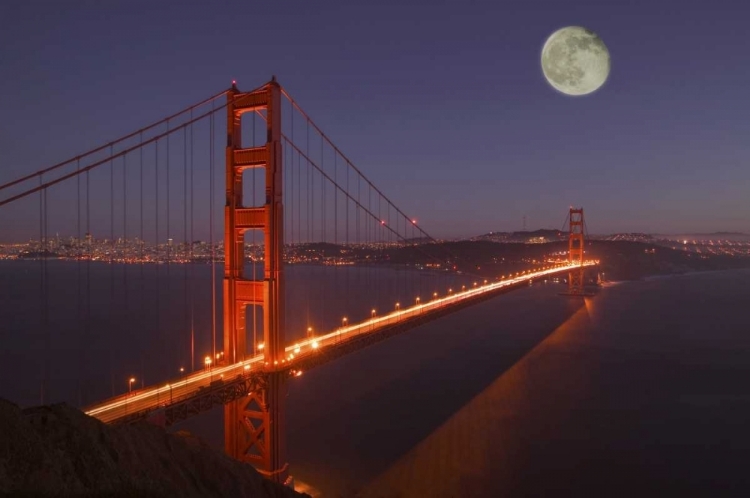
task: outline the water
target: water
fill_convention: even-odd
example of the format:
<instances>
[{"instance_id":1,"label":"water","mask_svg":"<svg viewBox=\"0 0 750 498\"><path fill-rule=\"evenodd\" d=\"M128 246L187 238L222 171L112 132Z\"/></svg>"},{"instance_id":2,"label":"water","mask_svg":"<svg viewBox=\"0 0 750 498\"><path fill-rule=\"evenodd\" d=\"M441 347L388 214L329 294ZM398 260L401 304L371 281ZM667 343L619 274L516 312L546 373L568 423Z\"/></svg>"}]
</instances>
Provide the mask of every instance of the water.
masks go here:
<instances>
[{"instance_id":1,"label":"water","mask_svg":"<svg viewBox=\"0 0 750 498\"><path fill-rule=\"evenodd\" d=\"M65 401L80 407L128 390L128 379L135 377L135 388L166 381L185 371L202 369L204 357L222 349L222 285L223 265L216 265L215 282L216 317L212 307L211 265L130 265L50 260L46 262L48 306L44 306L41 261L0 261L0 395L25 406L47 402ZM443 273L371 267L334 267L290 265L286 269L286 339L289 344L310 332L316 334L333 330L346 318L350 324L369 318L373 309L379 314L391 312L398 301L404 307L414 303L417 296L426 302L435 291L444 296L448 289L473 284L473 278ZM249 347L262 342L262 309L250 306L247 312ZM262 267L249 265L245 270L248 277L262 278Z\"/></svg>"},{"instance_id":2,"label":"water","mask_svg":"<svg viewBox=\"0 0 750 498\"><path fill-rule=\"evenodd\" d=\"M688 275L611 285L585 303L556 295L562 287L550 284L525 288L459 312L320 367L289 383L287 406L288 455L295 477L330 496L350 496L359 490L370 496L479 496L604 495L744 496L750 482L744 467L750 456L750 322L750 271L733 271ZM28 326L36 317L33 303L21 300L17 272L0 268L0 318L3 346L0 350L0 396L33 402L36 395L38 362L33 352L44 340ZM213 445L221 447L221 411L213 411L180 426L203 435ZM64 364L78 353L64 327L51 340L54 347L67 347ZM310 290L325 284L314 267L297 276ZM370 308L367 292L354 296L349 288L349 307ZM134 343L154 339L146 329L120 335ZM177 292L170 299L182 304L178 276L169 275ZM384 281L403 277L385 272L372 278ZM107 347L91 339L89 350ZM38 279L28 278L28 288L38 286ZM181 320L182 312L174 312L173 322ZM91 383L107 385L106 378ZM123 349L115 357L127 357Z\"/></svg>"}]
</instances>

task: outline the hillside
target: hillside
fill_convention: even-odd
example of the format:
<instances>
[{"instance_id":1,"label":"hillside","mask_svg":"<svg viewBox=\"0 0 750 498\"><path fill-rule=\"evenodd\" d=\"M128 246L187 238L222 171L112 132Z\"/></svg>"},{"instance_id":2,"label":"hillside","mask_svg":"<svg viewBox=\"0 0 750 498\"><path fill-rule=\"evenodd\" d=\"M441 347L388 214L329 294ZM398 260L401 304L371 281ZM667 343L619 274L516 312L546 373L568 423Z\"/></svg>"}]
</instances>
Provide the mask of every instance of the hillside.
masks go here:
<instances>
[{"instance_id":1,"label":"hillside","mask_svg":"<svg viewBox=\"0 0 750 498\"><path fill-rule=\"evenodd\" d=\"M108 426L64 404L23 409L0 398L0 495L26 496L191 497L302 497L307 496L265 479L250 466L231 459L189 434L168 434L161 428L144 423L128 426Z\"/></svg>"}]
</instances>

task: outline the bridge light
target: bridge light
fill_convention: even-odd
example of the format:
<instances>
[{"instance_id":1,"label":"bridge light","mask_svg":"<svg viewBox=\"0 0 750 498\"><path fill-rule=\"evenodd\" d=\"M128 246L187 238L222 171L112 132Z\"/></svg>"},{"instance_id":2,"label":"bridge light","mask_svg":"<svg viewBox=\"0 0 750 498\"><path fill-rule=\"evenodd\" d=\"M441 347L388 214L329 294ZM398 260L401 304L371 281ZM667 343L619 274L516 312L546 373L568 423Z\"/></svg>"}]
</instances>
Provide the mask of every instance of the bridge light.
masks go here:
<instances>
[{"instance_id":1,"label":"bridge light","mask_svg":"<svg viewBox=\"0 0 750 498\"><path fill-rule=\"evenodd\" d=\"M251 368L249 364L246 364L244 367L245 370L249 370Z\"/></svg>"},{"instance_id":2,"label":"bridge light","mask_svg":"<svg viewBox=\"0 0 750 498\"><path fill-rule=\"evenodd\" d=\"M317 341L313 341L311 345L313 349L317 349L319 346L318 342Z\"/></svg>"},{"instance_id":3,"label":"bridge light","mask_svg":"<svg viewBox=\"0 0 750 498\"><path fill-rule=\"evenodd\" d=\"M298 377L302 375L302 371L300 370L296 372L295 375L296 376Z\"/></svg>"},{"instance_id":4,"label":"bridge light","mask_svg":"<svg viewBox=\"0 0 750 498\"><path fill-rule=\"evenodd\" d=\"M300 350L300 347L297 343L294 348L294 352L295 354L299 354Z\"/></svg>"},{"instance_id":5,"label":"bridge light","mask_svg":"<svg viewBox=\"0 0 750 498\"><path fill-rule=\"evenodd\" d=\"M264 343L260 343L257 345L257 349L260 351L262 351L264 349L265 345Z\"/></svg>"},{"instance_id":6,"label":"bridge light","mask_svg":"<svg viewBox=\"0 0 750 498\"><path fill-rule=\"evenodd\" d=\"M395 304L395 309L398 311L400 308L400 304L401 303L397 302Z\"/></svg>"},{"instance_id":7,"label":"bridge light","mask_svg":"<svg viewBox=\"0 0 750 498\"><path fill-rule=\"evenodd\" d=\"M417 224L417 220L415 219L410 220L413 222L411 223L415 225Z\"/></svg>"}]
</instances>

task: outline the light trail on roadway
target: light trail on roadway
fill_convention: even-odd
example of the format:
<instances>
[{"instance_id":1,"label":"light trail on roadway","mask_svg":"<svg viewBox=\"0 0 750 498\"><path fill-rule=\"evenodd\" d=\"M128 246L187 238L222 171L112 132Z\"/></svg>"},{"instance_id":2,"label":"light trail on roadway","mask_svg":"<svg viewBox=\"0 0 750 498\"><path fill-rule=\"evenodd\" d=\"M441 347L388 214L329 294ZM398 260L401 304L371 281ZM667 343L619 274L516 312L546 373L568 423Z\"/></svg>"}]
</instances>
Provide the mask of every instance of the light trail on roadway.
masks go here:
<instances>
[{"instance_id":1,"label":"light trail on roadway","mask_svg":"<svg viewBox=\"0 0 750 498\"><path fill-rule=\"evenodd\" d=\"M428 312L456 304L476 296L554 274L569 271L578 267L578 265L564 265L528 273L496 282L478 284L468 289L450 293L443 297L437 297L423 303L418 295L415 299L415 305L396 310L381 316L374 316L367 320L355 324L342 326L331 332L297 342L285 348L286 357L281 360L282 368L287 369L294 366L294 361L329 346L362 334L374 332ZM183 400L202 388L208 387L216 380L230 380L244 374L268 367L272 370L279 367L278 362L275 366L268 365L262 353L248 359L228 365L220 366L209 365L204 370L190 374L159 386L150 387L109 399L88 409L85 413L107 423L137 412L154 409L172 404L175 399ZM583 266L596 265L597 261L586 261Z\"/></svg>"}]
</instances>

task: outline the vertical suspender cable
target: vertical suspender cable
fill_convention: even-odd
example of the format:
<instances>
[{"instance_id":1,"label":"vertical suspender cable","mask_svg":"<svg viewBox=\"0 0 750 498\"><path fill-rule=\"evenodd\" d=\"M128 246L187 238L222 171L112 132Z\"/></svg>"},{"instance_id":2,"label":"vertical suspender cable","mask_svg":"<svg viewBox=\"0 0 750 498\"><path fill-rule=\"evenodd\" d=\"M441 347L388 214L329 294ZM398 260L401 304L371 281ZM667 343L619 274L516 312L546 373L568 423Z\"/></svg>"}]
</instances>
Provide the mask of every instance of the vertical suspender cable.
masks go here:
<instances>
[{"instance_id":1,"label":"vertical suspender cable","mask_svg":"<svg viewBox=\"0 0 750 498\"><path fill-rule=\"evenodd\" d=\"M89 171L86 171L86 236L87 255L86 260L86 315L85 324L84 343L88 345L91 331L91 292L90 269L91 261L92 257L91 242L93 238L91 234L90 221L90 184ZM89 370L84 366L84 378L86 378Z\"/></svg>"},{"instance_id":2,"label":"vertical suspender cable","mask_svg":"<svg viewBox=\"0 0 750 498\"><path fill-rule=\"evenodd\" d=\"M44 298L43 315L43 326L45 338L45 372L44 381L46 388L46 398L51 401L50 372L49 361L50 363L50 349L49 310L49 286L48 263L47 259L49 251L48 222L48 212L47 191L46 187L43 191L44 203L44 249L42 258L43 264L43 279L44 285L43 294Z\"/></svg>"},{"instance_id":3,"label":"vertical suspender cable","mask_svg":"<svg viewBox=\"0 0 750 498\"><path fill-rule=\"evenodd\" d=\"M144 182L143 175L143 137L142 132L139 135L139 142L141 145L139 148L139 182L140 186L139 201L139 213L140 217L139 238L138 242L139 246L138 252L139 256L139 306L141 318L145 316L144 279L144 233L143 193ZM145 356L144 340L142 339L140 343L141 377L143 377L144 370Z\"/></svg>"},{"instance_id":4,"label":"vertical suspender cable","mask_svg":"<svg viewBox=\"0 0 750 498\"><path fill-rule=\"evenodd\" d=\"M110 268L110 299L109 316L115 316L114 309L115 304L114 269L114 254L115 250L114 229L114 166L112 157L113 155L113 146L110 146L110 159L109 163L110 167L110 244L109 264ZM113 350L111 343L109 344L109 359L110 375L112 396L114 397L115 393L114 379Z\"/></svg>"},{"instance_id":5,"label":"vertical suspender cable","mask_svg":"<svg viewBox=\"0 0 750 498\"><path fill-rule=\"evenodd\" d=\"M39 266L40 276L39 301L39 312L41 333L45 335L44 326L44 313L45 309L44 296L44 289L45 285L44 278L45 276L43 255L44 247L43 243L44 239L43 231L44 221L44 211L43 207L44 199L43 191L39 191L39 198L39 258L40 268ZM44 406L45 399L46 357L42 361L42 365L40 379L40 404ZM39 178L40 185L42 185L42 174ZM42 356L47 356L45 352Z\"/></svg>"},{"instance_id":6,"label":"vertical suspender cable","mask_svg":"<svg viewBox=\"0 0 750 498\"><path fill-rule=\"evenodd\" d=\"M190 129L190 259L190 314L191 318L190 333L190 351L191 371L195 370L195 344L194 309L194 289L193 285L194 279L194 236L194 152L193 125L191 122ZM193 113L191 109L190 114L190 119L193 120Z\"/></svg>"},{"instance_id":7,"label":"vertical suspender cable","mask_svg":"<svg viewBox=\"0 0 750 498\"><path fill-rule=\"evenodd\" d=\"M292 211L292 219L294 219L295 211L295 206L299 214L299 186L298 189L297 201L295 204L294 184L295 176L298 184L300 181L299 174L295 175L294 169L294 150L291 146L289 149L290 161L290 166L292 185L291 193L290 197L292 204L289 209ZM290 134L292 143L294 143L294 108L290 103L290 127L291 131ZM301 241L295 238L294 223L292 221L291 232L291 239L296 241L297 245ZM296 216L298 226L300 221L299 216Z\"/></svg>"},{"instance_id":8,"label":"vertical suspender cable","mask_svg":"<svg viewBox=\"0 0 750 498\"><path fill-rule=\"evenodd\" d=\"M169 290L170 281L169 277L170 273L171 251L172 246L170 238L171 237L170 228L170 138L171 134L167 134L166 139L166 227L167 249L166 255L167 261L167 287ZM167 133L170 129L170 121L167 119ZM168 293L168 299L169 297L169 291Z\"/></svg>"},{"instance_id":9,"label":"vertical suspender cable","mask_svg":"<svg viewBox=\"0 0 750 498\"><path fill-rule=\"evenodd\" d=\"M76 177L77 187L77 214L76 237L76 252L77 286L77 325L79 338L78 351L78 377L77 396L78 400L77 404L79 408L83 406L82 396L83 368L83 364L86 358L83 353L85 345L83 338L83 311L82 282L81 261L82 257L81 250L81 178L80 175ZM80 160L77 160L76 171L80 171Z\"/></svg>"},{"instance_id":10,"label":"vertical suspender cable","mask_svg":"<svg viewBox=\"0 0 750 498\"><path fill-rule=\"evenodd\" d=\"M385 251L384 241L382 240L383 228L383 221L384 219L382 214L381 207L382 196L380 194L378 197L378 223L376 226L376 230L378 234L378 238L376 242L379 248L379 257L382 265L384 259ZM383 278L379 278L376 272L376 278L378 285L376 294L379 299L383 295L382 290L382 282Z\"/></svg>"},{"instance_id":11,"label":"vertical suspender cable","mask_svg":"<svg viewBox=\"0 0 750 498\"><path fill-rule=\"evenodd\" d=\"M163 339L161 332L160 307L161 281L160 283L160 268L161 252L159 246L159 141L155 141L155 271L155 275L156 283L154 287L156 293L155 297L156 317L155 315L156 331L155 336ZM145 372L141 375L142 383L145 376Z\"/></svg>"},{"instance_id":12,"label":"vertical suspender cable","mask_svg":"<svg viewBox=\"0 0 750 498\"><path fill-rule=\"evenodd\" d=\"M183 332L188 332L189 311L188 304L189 300L188 281L188 264L187 260L188 246L188 230L187 219L188 205L187 188L188 182L187 159L187 128L183 128L183 243L182 247L183 279ZM186 362L181 358L181 364Z\"/></svg>"},{"instance_id":13,"label":"vertical suspender cable","mask_svg":"<svg viewBox=\"0 0 750 498\"><path fill-rule=\"evenodd\" d=\"M214 232L214 217L213 213L214 209L214 114L210 113L210 137L209 150L210 156L209 160L210 178L210 190L209 201L210 205L209 212L209 223L211 254L211 291L212 295L211 299L212 313L212 361L214 361L216 356L216 296L215 255ZM212 102L212 109L215 107Z\"/></svg>"},{"instance_id":14,"label":"vertical suspender cable","mask_svg":"<svg viewBox=\"0 0 750 498\"><path fill-rule=\"evenodd\" d=\"M341 256L341 252L338 246L338 189L336 188L337 184L337 154L335 150L333 151L334 167L334 184L333 188L334 198L334 245L335 247L333 272L334 276L334 291L338 293L340 290L338 284L338 275L340 271L339 267L336 263Z\"/></svg>"},{"instance_id":15,"label":"vertical suspender cable","mask_svg":"<svg viewBox=\"0 0 750 498\"><path fill-rule=\"evenodd\" d=\"M325 180L324 176L321 173L321 224L322 240L323 244L321 246L322 265L320 267L320 273L321 275L320 282L326 282L327 268L325 257L325 253L327 245L326 215ZM321 303L322 308L318 312L318 330L324 330L324 311L326 307L325 293L321 293L322 298ZM323 140L321 136L321 168L323 171L325 166L324 155Z\"/></svg>"},{"instance_id":16,"label":"vertical suspender cable","mask_svg":"<svg viewBox=\"0 0 750 498\"><path fill-rule=\"evenodd\" d=\"M307 210L307 237L308 247L312 247L313 240L312 235L313 214L312 203L312 169L309 165L309 160L306 160L307 164L307 194L306 203L308 207ZM310 328L312 322L310 314L312 294L309 285L306 288L306 309L307 327ZM306 157L310 158L310 122L308 118L306 121Z\"/></svg>"},{"instance_id":17,"label":"vertical suspender cable","mask_svg":"<svg viewBox=\"0 0 750 498\"><path fill-rule=\"evenodd\" d=\"M311 223L313 215L312 196L312 169L308 166L308 228L308 242L311 243L313 242L311 227ZM309 159L310 155L310 135L310 121L311 120L307 119L306 126L306 132L307 136L306 143L306 154Z\"/></svg>"},{"instance_id":18,"label":"vertical suspender cable","mask_svg":"<svg viewBox=\"0 0 750 498\"><path fill-rule=\"evenodd\" d=\"M166 123L167 132L166 139L166 181L165 185L166 191L166 286L165 306L164 310L166 318L162 326L164 327L164 336L167 340L167 344L172 344L172 312L171 271L172 242L171 238L170 201L170 142L171 135L170 130L170 120L168 119Z\"/></svg>"},{"instance_id":19,"label":"vertical suspender cable","mask_svg":"<svg viewBox=\"0 0 750 498\"><path fill-rule=\"evenodd\" d=\"M297 231L297 239L300 244L302 240L301 231L301 192L302 188L301 165L301 156L297 152L297 176L298 180L297 197Z\"/></svg>"},{"instance_id":20,"label":"vertical suspender cable","mask_svg":"<svg viewBox=\"0 0 750 498\"><path fill-rule=\"evenodd\" d=\"M349 225L350 191L349 173L350 169L347 165L346 168L346 189L347 195L344 199L345 203L345 216L346 220L345 231L345 246L347 250L351 250L349 235ZM347 314L349 309L351 296L350 295L350 281L352 272L347 269L346 272L345 289L346 301L345 305Z\"/></svg>"},{"instance_id":21,"label":"vertical suspender cable","mask_svg":"<svg viewBox=\"0 0 750 498\"><path fill-rule=\"evenodd\" d=\"M122 280L123 298L122 313L123 319L121 323L125 324L127 320L129 308L129 299L127 273L128 263L130 262L125 258L129 254L127 234L127 178L126 174L127 166L127 153L123 158L122 179L123 187L123 254L121 259L122 269Z\"/></svg>"}]
</instances>

